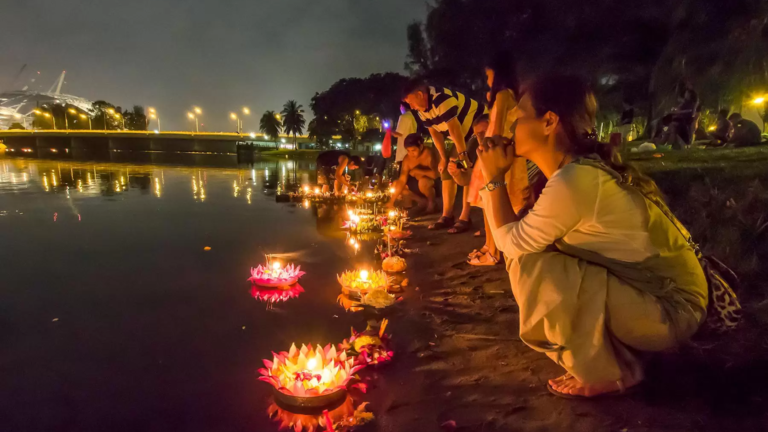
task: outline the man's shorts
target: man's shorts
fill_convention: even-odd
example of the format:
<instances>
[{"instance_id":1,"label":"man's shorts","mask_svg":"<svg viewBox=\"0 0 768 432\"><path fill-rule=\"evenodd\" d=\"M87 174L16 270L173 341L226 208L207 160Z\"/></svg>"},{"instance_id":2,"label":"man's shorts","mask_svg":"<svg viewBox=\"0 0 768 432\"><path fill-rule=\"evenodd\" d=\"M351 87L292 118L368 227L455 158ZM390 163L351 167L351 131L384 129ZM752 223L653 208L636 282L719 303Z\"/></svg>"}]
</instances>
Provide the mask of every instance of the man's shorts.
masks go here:
<instances>
[{"instance_id":1,"label":"man's shorts","mask_svg":"<svg viewBox=\"0 0 768 432\"><path fill-rule=\"evenodd\" d=\"M423 198L427 197L420 191L418 181L415 177L409 175L407 179L406 185L409 190L414 194ZM440 197L442 192L442 179L436 179L434 183L434 190L435 188L436 197Z\"/></svg>"}]
</instances>

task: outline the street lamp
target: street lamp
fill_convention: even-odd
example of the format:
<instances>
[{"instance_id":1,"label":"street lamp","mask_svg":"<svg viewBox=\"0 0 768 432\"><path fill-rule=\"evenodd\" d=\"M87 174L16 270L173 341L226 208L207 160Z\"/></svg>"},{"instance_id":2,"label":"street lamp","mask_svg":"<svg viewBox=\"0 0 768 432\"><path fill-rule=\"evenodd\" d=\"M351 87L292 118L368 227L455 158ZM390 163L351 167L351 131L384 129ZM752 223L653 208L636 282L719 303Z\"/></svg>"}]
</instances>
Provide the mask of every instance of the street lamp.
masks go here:
<instances>
[{"instance_id":1,"label":"street lamp","mask_svg":"<svg viewBox=\"0 0 768 432\"><path fill-rule=\"evenodd\" d=\"M17 119L22 119L25 130L27 127L26 116L24 116L18 113L14 113L13 116Z\"/></svg>"},{"instance_id":2,"label":"street lamp","mask_svg":"<svg viewBox=\"0 0 768 432\"><path fill-rule=\"evenodd\" d=\"M65 127L67 130L69 129L68 124L68 113L73 114L77 114L77 112L75 109L71 108L70 108L66 110L64 114L65 120Z\"/></svg>"},{"instance_id":3,"label":"street lamp","mask_svg":"<svg viewBox=\"0 0 768 432\"><path fill-rule=\"evenodd\" d=\"M247 107L243 107L242 110L243 114L249 116L250 114L250 109ZM242 119L240 122L240 131L239 131L241 134L244 127Z\"/></svg>"},{"instance_id":4,"label":"street lamp","mask_svg":"<svg viewBox=\"0 0 768 432\"><path fill-rule=\"evenodd\" d=\"M34 112L35 114L40 115L41 115L47 118L51 118L54 130L56 130L55 119L55 117L52 117L51 114L42 111L38 109L35 109Z\"/></svg>"},{"instance_id":5,"label":"street lamp","mask_svg":"<svg viewBox=\"0 0 768 432\"><path fill-rule=\"evenodd\" d=\"M157 121L157 130L160 131L160 122L159 118L155 112L151 112L149 116L152 120L153 119Z\"/></svg>"},{"instance_id":6,"label":"street lamp","mask_svg":"<svg viewBox=\"0 0 768 432\"><path fill-rule=\"evenodd\" d=\"M117 119L122 121L122 129L125 130L125 121L124 117L120 114L115 112L114 117Z\"/></svg>"},{"instance_id":7,"label":"street lamp","mask_svg":"<svg viewBox=\"0 0 768 432\"><path fill-rule=\"evenodd\" d=\"M188 112L187 115L190 120L194 119L193 120L195 121L196 131L197 132L199 133L199 127L198 123L197 116L191 112Z\"/></svg>"},{"instance_id":8,"label":"street lamp","mask_svg":"<svg viewBox=\"0 0 768 432\"><path fill-rule=\"evenodd\" d=\"M91 117L84 114L79 114L79 117L84 120L84 119L88 118L89 126L89 130L92 130Z\"/></svg>"},{"instance_id":9,"label":"street lamp","mask_svg":"<svg viewBox=\"0 0 768 432\"><path fill-rule=\"evenodd\" d=\"M229 114L231 119L236 121L236 132L239 134L241 132L242 126L241 121L238 117L236 113L233 112Z\"/></svg>"}]
</instances>

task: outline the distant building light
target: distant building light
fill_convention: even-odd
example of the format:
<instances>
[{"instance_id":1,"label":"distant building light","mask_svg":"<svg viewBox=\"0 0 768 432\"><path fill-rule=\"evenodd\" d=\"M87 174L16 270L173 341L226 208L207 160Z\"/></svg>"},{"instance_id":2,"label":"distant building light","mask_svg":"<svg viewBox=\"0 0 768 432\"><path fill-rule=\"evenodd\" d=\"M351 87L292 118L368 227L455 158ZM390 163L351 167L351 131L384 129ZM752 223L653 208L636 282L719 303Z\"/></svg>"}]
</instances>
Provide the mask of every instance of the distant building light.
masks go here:
<instances>
[{"instance_id":1,"label":"distant building light","mask_svg":"<svg viewBox=\"0 0 768 432\"><path fill-rule=\"evenodd\" d=\"M287 142L286 141L285 138L282 138L281 141L283 143Z\"/></svg>"},{"instance_id":2,"label":"distant building light","mask_svg":"<svg viewBox=\"0 0 768 432\"><path fill-rule=\"evenodd\" d=\"M250 136L253 140L256 136L256 134L252 132L251 134L250 132Z\"/></svg>"},{"instance_id":3,"label":"distant building light","mask_svg":"<svg viewBox=\"0 0 768 432\"><path fill-rule=\"evenodd\" d=\"M382 145L381 144L377 144L374 146L374 150L376 151L380 151L382 147Z\"/></svg>"}]
</instances>

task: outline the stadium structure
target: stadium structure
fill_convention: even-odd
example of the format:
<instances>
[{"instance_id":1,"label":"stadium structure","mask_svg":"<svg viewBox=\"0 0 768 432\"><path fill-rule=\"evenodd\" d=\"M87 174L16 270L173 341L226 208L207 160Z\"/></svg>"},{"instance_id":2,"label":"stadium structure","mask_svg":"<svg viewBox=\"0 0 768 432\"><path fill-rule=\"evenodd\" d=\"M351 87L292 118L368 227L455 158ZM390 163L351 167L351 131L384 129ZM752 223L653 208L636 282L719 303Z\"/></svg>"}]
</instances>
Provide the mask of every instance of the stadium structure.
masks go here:
<instances>
[{"instance_id":1,"label":"stadium structure","mask_svg":"<svg viewBox=\"0 0 768 432\"><path fill-rule=\"evenodd\" d=\"M0 129L8 129L12 123L26 124L28 128L32 125L34 110L40 106L62 105L75 107L79 110L91 116L95 113L91 101L80 97L61 93L61 89L67 71L63 71L47 92L28 91L28 85L19 90L0 93Z\"/></svg>"}]
</instances>

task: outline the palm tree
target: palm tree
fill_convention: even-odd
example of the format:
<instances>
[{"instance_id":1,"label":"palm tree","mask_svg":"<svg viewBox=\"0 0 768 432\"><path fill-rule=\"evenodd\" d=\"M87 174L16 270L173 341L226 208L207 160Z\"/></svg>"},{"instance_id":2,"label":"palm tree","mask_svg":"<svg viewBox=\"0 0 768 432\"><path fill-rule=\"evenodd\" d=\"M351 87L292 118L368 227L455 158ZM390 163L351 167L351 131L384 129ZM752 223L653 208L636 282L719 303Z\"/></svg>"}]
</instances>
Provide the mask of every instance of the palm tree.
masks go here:
<instances>
[{"instance_id":1,"label":"palm tree","mask_svg":"<svg viewBox=\"0 0 768 432\"><path fill-rule=\"evenodd\" d=\"M303 106L298 104L295 100L289 100L284 106L282 111L283 121L283 129L285 133L294 135L294 149L297 149L297 140L296 136L303 133L303 129L305 125Z\"/></svg>"},{"instance_id":2,"label":"palm tree","mask_svg":"<svg viewBox=\"0 0 768 432\"><path fill-rule=\"evenodd\" d=\"M277 144L282 127L281 123L278 117L279 115L274 112L275 111L267 110L262 116L260 120L260 131L273 139L277 149Z\"/></svg>"}]
</instances>

